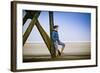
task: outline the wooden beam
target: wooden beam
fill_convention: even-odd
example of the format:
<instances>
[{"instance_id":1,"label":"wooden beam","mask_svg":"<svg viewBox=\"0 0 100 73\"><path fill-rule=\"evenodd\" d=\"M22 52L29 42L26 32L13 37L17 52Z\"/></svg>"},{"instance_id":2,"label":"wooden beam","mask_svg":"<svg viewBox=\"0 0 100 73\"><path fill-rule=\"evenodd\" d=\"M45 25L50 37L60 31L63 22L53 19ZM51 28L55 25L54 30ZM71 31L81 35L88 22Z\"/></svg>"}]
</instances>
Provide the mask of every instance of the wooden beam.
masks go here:
<instances>
[{"instance_id":1,"label":"wooden beam","mask_svg":"<svg viewBox=\"0 0 100 73\"><path fill-rule=\"evenodd\" d=\"M50 51L51 47L51 42L50 38L46 32L45 31L40 24L38 20L36 20L36 24L35 22L37 28L39 31L47 47L50 53L51 53L51 49Z\"/></svg>"},{"instance_id":2,"label":"wooden beam","mask_svg":"<svg viewBox=\"0 0 100 73\"><path fill-rule=\"evenodd\" d=\"M32 30L32 28L33 28L36 21L40 14L40 11L36 12L33 18L32 19L32 20L27 29L23 36L23 45L24 45L26 41Z\"/></svg>"},{"instance_id":3,"label":"wooden beam","mask_svg":"<svg viewBox=\"0 0 100 73\"><path fill-rule=\"evenodd\" d=\"M23 18L23 26L27 20L28 19L30 18L31 19L34 17L37 12L38 11L29 11L25 10L26 12L26 14Z\"/></svg>"},{"instance_id":4,"label":"wooden beam","mask_svg":"<svg viewBox=\"0 0 100 73\"><path fill-rule=\"evenodd\" d=\"M29 17L29 13L25 13L27 14L23 17L23 26L25 23Z\"/></svg>"},{"instance_id":5,"label":"wooden beam","mask_svg":"<svg viewBox=\"0 0 100 73\"><path fill-rule=\"evenodd\" d=\"M52 58L55 58L56 54L56 51L55 51L52 39L52 34L54 23L53 12L51 11L49 11L49 19L50 29L50 33L51 45L51 50Z\"/></svg>"},{"instance_id":6,"label":"wooden beam","mask_svg":"<svg viewBox=\"0 0 100 73\"><path fill-rule=\"evenodd\" d=\"M49 13L49 17L50 29L50 35L51 35L53 28L54 24L53 13L51 10Z\"/></svg>"}]
</instances>

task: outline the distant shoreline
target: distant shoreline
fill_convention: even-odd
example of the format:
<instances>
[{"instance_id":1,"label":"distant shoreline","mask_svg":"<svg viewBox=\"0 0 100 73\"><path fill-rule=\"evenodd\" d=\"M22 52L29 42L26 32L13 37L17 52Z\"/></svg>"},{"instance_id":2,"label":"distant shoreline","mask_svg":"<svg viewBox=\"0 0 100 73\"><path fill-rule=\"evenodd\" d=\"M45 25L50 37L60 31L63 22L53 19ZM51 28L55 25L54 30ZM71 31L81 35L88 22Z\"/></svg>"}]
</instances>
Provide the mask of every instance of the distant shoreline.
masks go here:
<instances>
[{"instance_id":1,"label":"distant shoreline","mask_svg":"<svg viewBox=\"0 0 100 73\"><path fill-rule=\"evenodd\" d=\"M67 43L91 43L91 41L72 41L74 42L70 41L66 42L62 41L62 42ZM29 43L26 42L25 44L44 44L44 42L33 42L35 43L29 42L31 43L27 42Z\"/></svg>"}]
</instances>

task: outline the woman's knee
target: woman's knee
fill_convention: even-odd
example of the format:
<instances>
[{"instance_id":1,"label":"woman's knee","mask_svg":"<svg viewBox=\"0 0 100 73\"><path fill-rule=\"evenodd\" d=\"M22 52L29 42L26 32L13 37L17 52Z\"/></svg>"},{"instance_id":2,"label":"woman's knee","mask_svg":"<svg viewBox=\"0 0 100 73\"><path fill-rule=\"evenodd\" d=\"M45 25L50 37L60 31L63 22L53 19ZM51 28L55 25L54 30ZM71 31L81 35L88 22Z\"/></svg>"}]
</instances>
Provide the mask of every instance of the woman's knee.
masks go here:
<instances>
[{"instance_id":1,"label":"woman's knee","mask_svg":"<svg viewBox=\"0 0 100 73\"><path fill-rule=\"evenodd\" d=\"M65 46L65 44L63 42L62 45L63 49Z\"/></svg>"},{"instance_id":2,"label":"woman's knee","mask_svg":"<svg viewBox=\"0 0 100 73\"><path fill-rule=\"evenodd\" d=\"M63 43L64 48L65 46L65 44Z\"/></svg>"}]
</instances>

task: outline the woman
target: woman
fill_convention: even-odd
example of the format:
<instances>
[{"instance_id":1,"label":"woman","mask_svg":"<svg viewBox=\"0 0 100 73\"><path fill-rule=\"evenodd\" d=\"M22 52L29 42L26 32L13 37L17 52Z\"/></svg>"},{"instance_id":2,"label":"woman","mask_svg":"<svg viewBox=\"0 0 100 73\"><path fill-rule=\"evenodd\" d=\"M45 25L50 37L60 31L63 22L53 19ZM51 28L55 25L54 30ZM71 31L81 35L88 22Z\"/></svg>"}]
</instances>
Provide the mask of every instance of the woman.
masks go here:
<instances>
[{"instance_id":1,"label":"woman","mask_svg":"<svg viewBox=\"0 0 100 73\"><path fill-rule=\"evenodd\" d=\"M59 57L62 53L65 47L65 44L60 41L59 38L58 29L58 25L54 25L56 26L53 26L52 37L52 39L54 47L54 52L56 55L57 57L59 54ZM59 45L63 46L62 47L61 51L59 51L58 46Z\"/></svg>"}]
</instances>

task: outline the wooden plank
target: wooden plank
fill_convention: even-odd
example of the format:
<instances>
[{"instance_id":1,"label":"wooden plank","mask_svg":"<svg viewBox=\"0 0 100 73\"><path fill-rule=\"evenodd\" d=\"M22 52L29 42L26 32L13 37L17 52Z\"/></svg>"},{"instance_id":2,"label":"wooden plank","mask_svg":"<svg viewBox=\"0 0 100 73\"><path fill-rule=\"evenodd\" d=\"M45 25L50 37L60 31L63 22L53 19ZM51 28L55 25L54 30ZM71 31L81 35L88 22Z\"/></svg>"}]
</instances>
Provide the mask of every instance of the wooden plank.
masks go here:
<instances>
[{"instance_id":1,"label":"wooden plank","mask_svg":"<svg viewBox=\"0 0 100 73\"><path fill-rule=\"evenodd\" d=\"M40 24L38 20L36 22L36 26L40 33L44 41L47 46L50 53L51 53L51 49L50 51L51 47L51 42L50 38L46 32L45 31Z\"/></svg>"},{"instance_id":2,"label":"wooden plank","mask_svg":"<svg viewBox=\"0 0 100 73\"><path fill-rule=\"evenodd\" d=\"M53 28L54 24L53 13L52 11L49 11L49 17L50 29L50 35L51 35Z\"/></svg>"},{"instance_id":3,"label":"wooden plank","mask_svg":"<svg viewBox=\"0 0 100 73\"><path fill-rule=\"evenodd\" d=\"M33 28L36 21L40 14L40 11L36 12L33 18L32 19L32 20L27 29L23 36L23 45L24 45L26 41L32 30L32 28Z\"/></svg>"},{"instance_id":4,"label":"wooden plank","mask_svg":"<svg viewBox=\"0 0 100 73\"><path fill-rule=\"evenodd\" d=\"M53 12L51 11L49 11L49 19L50 29L50 33L51 45L51 50L52 58L55 58L56 54L56 52L54 48L54 46L52 40L52 34L54 23Z\"/></svg>"}]
</instances>

